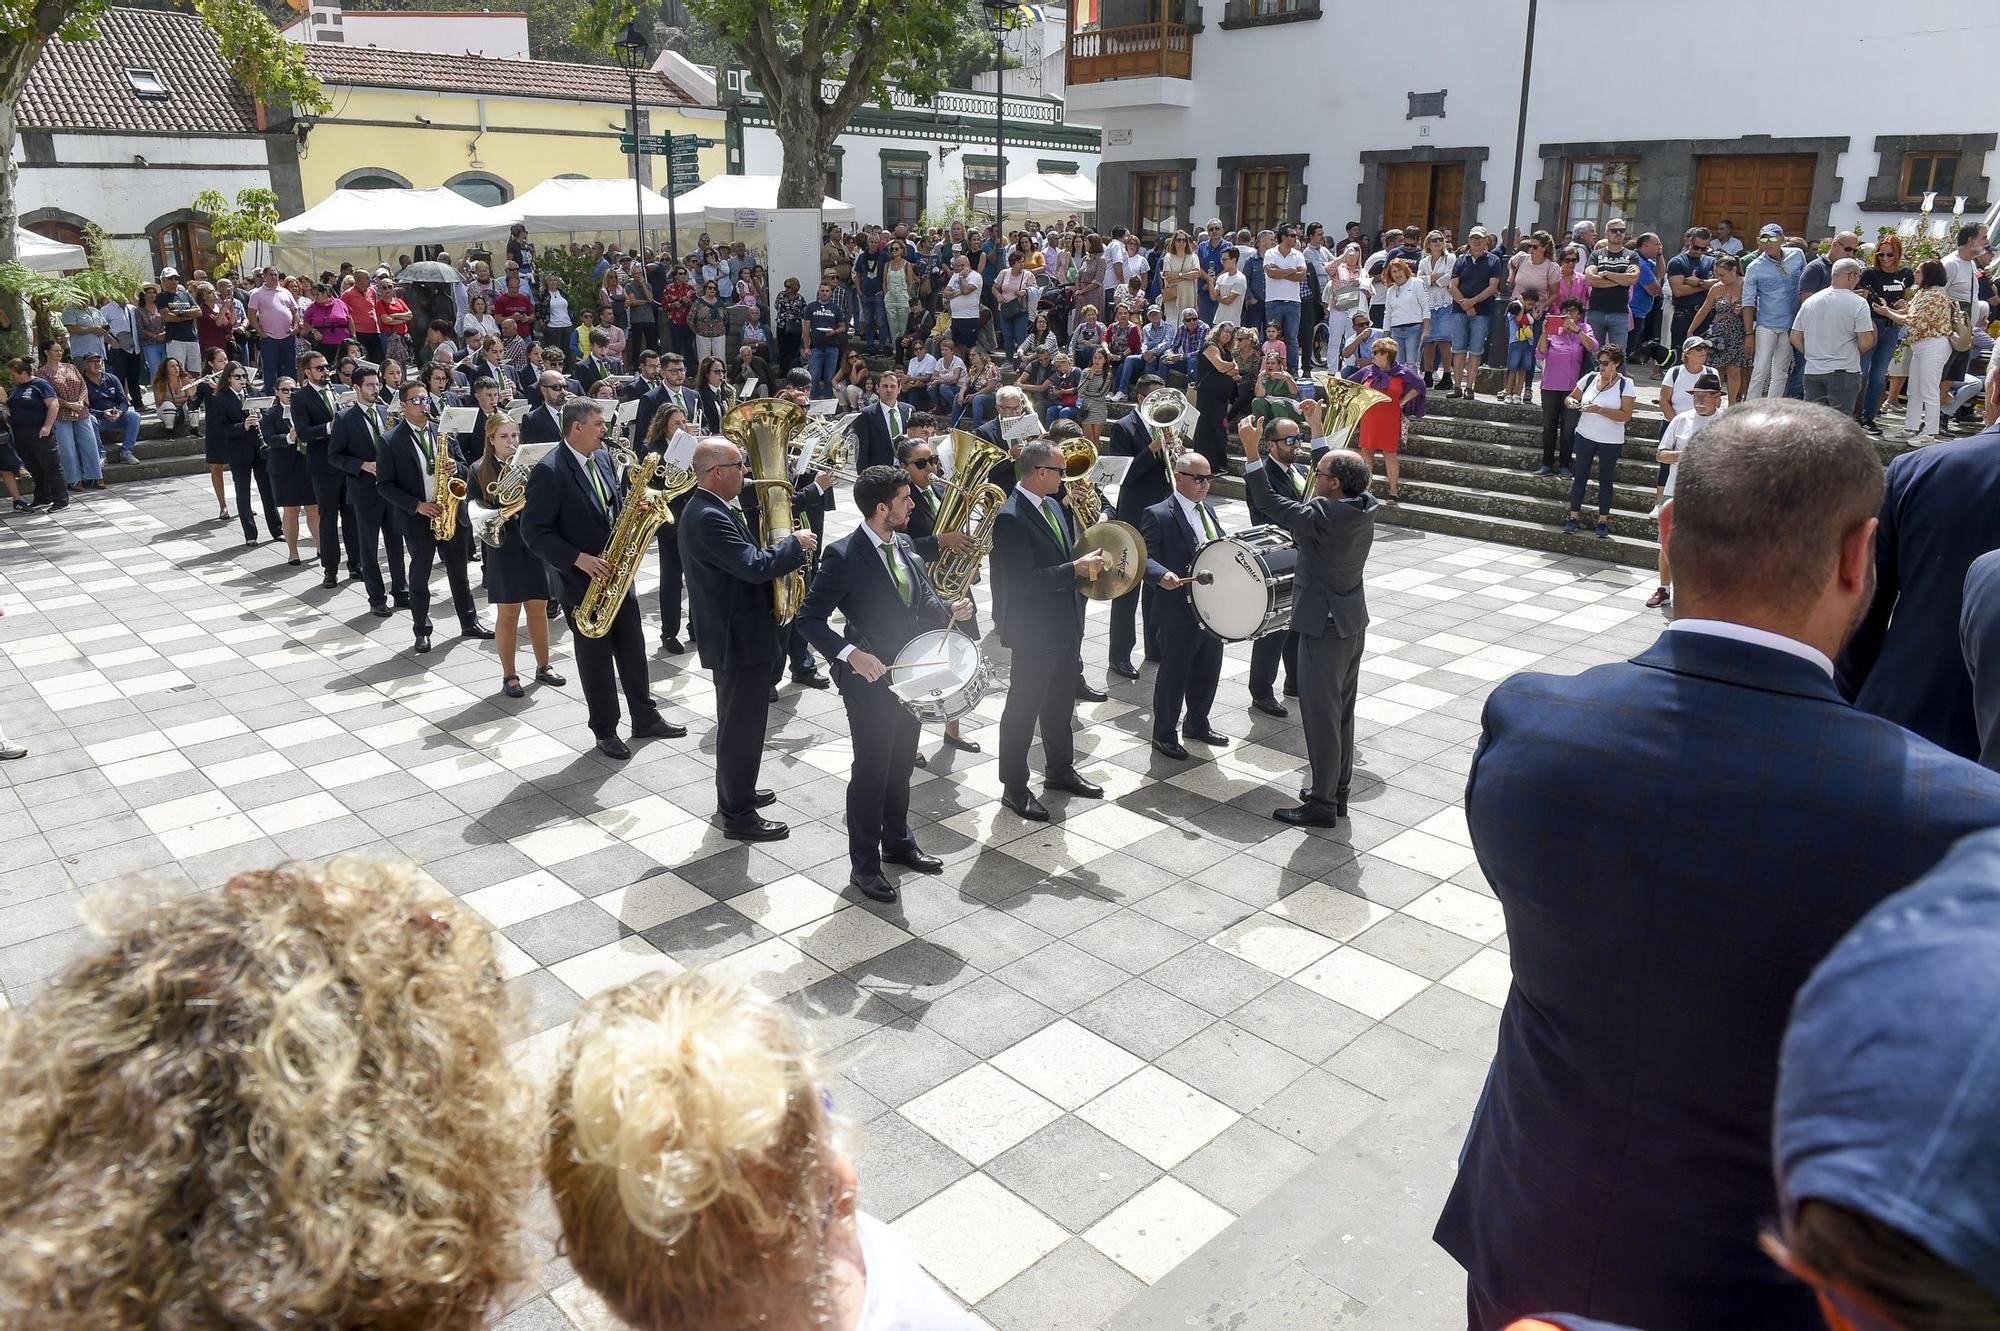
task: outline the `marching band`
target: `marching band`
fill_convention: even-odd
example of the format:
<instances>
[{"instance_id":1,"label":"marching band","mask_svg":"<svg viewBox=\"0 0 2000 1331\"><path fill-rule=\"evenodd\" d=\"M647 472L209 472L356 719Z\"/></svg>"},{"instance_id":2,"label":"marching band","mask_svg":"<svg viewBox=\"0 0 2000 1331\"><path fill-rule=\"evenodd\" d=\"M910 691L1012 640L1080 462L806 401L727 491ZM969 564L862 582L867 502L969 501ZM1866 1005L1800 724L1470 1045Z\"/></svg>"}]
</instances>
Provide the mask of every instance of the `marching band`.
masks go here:
<instances>
[{"instance_id":1,"label":"marching band","mask_svg":"<svg viewBox=\"0 0 2000 1331\"><path fill-rule=\"evenodd\" d=\"M409 609L416 653L432 650L429 573L442 560L463 637L495 638L473 604L469 566L477 558L498 619L504 695L525 697L514 661L524 621L540 685L565 686L549 659L551 598L573 634L577 670L597 750L615 761L631 757L620 716L634 738L684 738L653 701L641 608L631 592L649 549L658 559L662 651L684 654L683 625L714 688L716 818L728 839L773 842L790 830L762 813L776 798L758 783L771 706L788 665L796 683L826 688L811 653L830 662L854 746L847 801L852 888L877 901L899 899L884 866L940 873L910 827L910 788L924 724L941 724L947 745L978 753L959 725L996 685L970 588L986 579L1007 676L997 735L1002 804L1027 821L1051 816L1030 785L1029 748L1040 734L1043 788L1095 800L1105 792L1076 768L1075 704L1105 697L1082 678L1087 600L1111 602L1111 671L1135 679L1134 647L1156 662L1151 746L1177 763L1229 744L1210 720L1227 643L1251 641L1250 695L1258 711L1287 716L1274 694L1282 661L1287 694L1300 696L1312 774L1298 805L1273 815L1294 825L1329 826L1347 811L1365 603L1360 584L1375 520L1364 464L1283 417L1243 429L1251 528L1230 533L1210 500L1212 463L1191 445L1194 414L1184 395L1142 377L1135 406L1107 434L1110 470L1068 421L1044 431L1022 393L1002 387L993 422L942 437L935 418L902 405L893 374L882 375L880 400L856 417L819 415L803 371L771 397L739 403L711 364L697 386L678 354L655 358L638 377L612 376L587 357L588 397L558 368L542 367L530 400L497 375L476 378L463 408L411 381L385 402L381 372L364 362L339 371L314 351L267 424L298 449L328 528L320 552L326 588L336 587L342 550L378 618ZM848 481L860 523L842 540L823 542L837 482Z\"/></svg>"}]
</instances>

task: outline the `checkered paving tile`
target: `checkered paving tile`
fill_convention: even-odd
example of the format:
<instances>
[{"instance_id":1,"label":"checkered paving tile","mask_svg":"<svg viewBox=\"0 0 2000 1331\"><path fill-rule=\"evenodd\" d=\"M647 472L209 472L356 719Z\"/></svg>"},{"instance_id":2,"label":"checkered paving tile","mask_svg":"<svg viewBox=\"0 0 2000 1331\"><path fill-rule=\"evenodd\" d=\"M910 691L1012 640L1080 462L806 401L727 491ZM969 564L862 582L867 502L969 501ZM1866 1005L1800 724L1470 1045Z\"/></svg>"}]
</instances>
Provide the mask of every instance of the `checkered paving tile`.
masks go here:
<instances>
[{"instance_id":1,"label":"checkered paving tile","mask_svg":"<svg viewBox=\"0 0 2000 1331\"><path fill-rule=\"evenodd\" d=\"M689 739L641 742L624 765L592 751L576 685L504 699L492 647L441 636L436 653L413 656L406 619L372 620L356 583L324 591L309 547L302 567L216 523L202 479L125 485L69 509L0 524L0 679L7 729L32 755L0 766L0 1002L18 1006L88 941L76 911L84 896L142 874L176 891L207 887L248 866L348 852L411 858L491 923L528 1027L523 1064L545 1069L581 1000L634 975L708 966L745 977L795 1010L836 1062L835 1107L857 1127L864 1206L905 1235L940 1282L997 1331L1095 1326L1179 1267L1347 1133L1363 1132L1446 1050L1486 1051L1510 980L1502 915L1476 866L1459 803L1486 691L1517 669L1572 671L1632 654L1658 631L1635 572L1384 527L1376 538L1352 820L1335 830L1292 830L1268 817L1300 784L1306 750L1298 726L1247 709L1247 646L1229 649L1214 720L1232 744L1191 764L1168 763L1147 746L1152 673L1079 710L1080 765L1108 790L1102 802L1051 796L1052 824L1025 825L997 805L997 693L966 720L980 754L942 750L931 733L912 797L922 843L947 863L943 876L907 879L896 907L849 896L841 808L849 753L838 695L787 688L773 715L763 775L794 835L763 847L725 842L712 825L712 689L689 657L653 656L654 690ZM512 1328L613 1325L559 1260L502 1323ZM1102 680L1109 617L1092 607L1086 673ZM636 591L651 620L655 571L649 565ZM574 678L567 636L557 636L556 666ZM1449 1321L1458 1293L1434 1290L1439 1317Z\"/></svg>"}]
</instances>

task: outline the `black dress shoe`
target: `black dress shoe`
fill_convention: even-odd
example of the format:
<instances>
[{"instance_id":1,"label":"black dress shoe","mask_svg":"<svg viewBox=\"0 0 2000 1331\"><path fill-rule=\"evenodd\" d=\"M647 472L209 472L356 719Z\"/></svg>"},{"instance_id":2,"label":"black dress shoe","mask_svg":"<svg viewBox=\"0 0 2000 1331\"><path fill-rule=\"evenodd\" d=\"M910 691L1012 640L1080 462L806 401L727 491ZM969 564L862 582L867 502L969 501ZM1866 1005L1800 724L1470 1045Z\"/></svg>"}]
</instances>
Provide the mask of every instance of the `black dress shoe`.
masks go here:
<instances>
[{"instance_id":1,"label":"black dress shoe","mask_svg":"<svg viewBox=\"0 0 2000 1331\"><path fill-rule=\"evenodd\" d=\"M1226 747L1230 741L1229 737L1211 729L1197 731L1189 729L1185 731L1186 738L1214 747Z\"/></svg>"},{"instance_id":2,"label":"black dress shoe","mask_svg":"<svg viewBox=\"0 0 2000 1331\"><path fill-rule=\"evenodd\" d=\"M415 638L414 649L417 654L428 654L432 649L432 637L429 632L419 633Z\"/></svg>"},{"instance_id":3,"label":"black dress shoe","mask_svg":"<svg viewBox=\"0 0 2000 1331\"><path fill-rule=\"evenodd\" d=\"M326 589L335 589L339 587L341 581L337 573L329 572L323 575L321 586Z\"/></svg>"},{"instance_id":4,"label":"black dress shoe","mask_svg":"<svg viewBox=\"0 0 2000 1331\"><path fill-rule=\"evenodd\" d=\"M369 605L370 613L376 618L387 618L392 616L394 612L393 608L385 603L377 603Z\"/></svg>"},{"instance_id":5,"label":"black dress shoe","mask_svg":"<svg viewBox=\"0 0 2000 1331\"><path fill-rule=\"evenodd\" d=\"M1049 775L1044 777L1044 788L1050 790L1060 790L1085 798L1101 798L1103 794L1103 787L1087 780L1078 772L1073 770L1059 775Z\"/></svg>"},{"instance_id":6,"label":"black dress shoe","mask_svg":"<svg viewBox=\"0 0 2000 1331\"><path fill-rule=\"evenodd\" d=\"M1283 687L1282 692L1284 697L1295 699L1299 697L1299 691L1296 685L1288 681Z\"/></svg>"},{"instance_id":7,"label":"black dress shoe","mask_svg":"<svg viewBox=\"0 0 2000 1331\"><path fill-rule=\"evenodd\" d=\"M629 759L631 755L629 747L615 734L600 736L595 744L598 751L608 757L617 760Z\"/></svg>"},{"instance_id":8,"label":"black dress shoe","mask_svg":"<svg viewBox=\"0 0 2000 1331\"><path fill-rule=\"evenodd\" d=\"M1002 803L1019 816L1029 821L1044 822L1049 821L1049 814L1046 808L1036 799L1032 793L1023 788L1008 787L1003 790Z\"/></svg>"},{"instance_id":9,"label":"black dress shoe","mask_svg":"<svg viewBox=\"0 0 2000 1331\"><path fill-rule=\"evenodd\" d=\"M919 752L914 756L913 763L914 767L921 769L927 769L928 765L927 757L923 753Z\"/></svg>"},{"instance_id":10,"label":"black dress shoe","mask_svg":"<svg viewBox=\"0 0 2000 1331\"><path fill-rule=\"evenodd\" d=\"M687 649L680 638L676 636L669 636L662 639L662 649L669 654L677 655L684 654Z\"/></svg>"},{"instance_id":11,"label":"black dress shoe","mask_svg":"<svg viewBox=\"0 0 2000 1331\"><path fill-rule=\"evenodd\" d=\"M944 743L948 746L968 753L978 753L982 751L981 744L948 731L943 734Z\"/></svg>"},{"instance_id":12,"label":"black dress shoe","mask_svg":"<svg viewBox=\"0 0 2000 1331\"><path fill-rule=\"evenodd\" d=\"M884 862L897 864L925 874L938 874L943 872L944 866L942 860L923 852L920 847L913 845L899 851L884 853Z\"/></svg>"},{"instance_id":13,"label":"black dress shoe","mask_svg":"<svg viewBox=\"0 0 2000 1331\"><path fill-rule=\"evenodd\" d=\"M772 704L780 702L780 691L774 683L769 690L767 701Z\"/></svg>"},{"instance_id":14,"label":"black dress shoe","mask_svg":"<svg viewBox=\"0 0 2000 1331\"><path fill-rule=\"evenodd\" d=\"M1295 826L1333 827L1337 824L1337 815L1326 806L1306 803L1294 808L1282 808L1274 811L1273 817L1279 821Z\"/></svg>"},{"instance_id":15,"label":"black dress shoe","mask_svg":"<svg viewBox=\"0 0 2000 1331\"><path fill-rule=\"evenodd\" d=\"M808 672L792 672L791 677L793 682L803 687L819 690L830 688L830 682L826 675L817 671Z\"/></svg>"},{"instance_id":16,"label":"black dress shoe","mask_svg":"<svg viewBox=\"0 0 2000 1331\"><path fill-rule=\"evenodd\" d=\"M767 807L776 802L777 796L774 790L766 788L753 789L753 806L759 808Z\"/></svg>"},{"instance_id":17,"label":"black dress shoe","mask_svg":"<svg viewBox=\"0 0 2000 1331\"><path fill-rule=\"evenodd\" d=\"M1076 694L1077 700L1096 702L1101 702L1107 700L1108 696L1107 692L1083 682L1078 688Z\"/></svg>"},{"instance_id":18,"label":"black dress shoe","mask_svg":"<svg viewBox=\"0 0 2000 1331\"><path fill-rule=\"evenodd\" d=\"M1289 713L1288 708L1274 698L1259 698L1253 700L1252 705L1253 709L1263 714L1278 718L1288 717Z\"/></svg>"},{"instance_id":19,"label":"black dress shoe","mask_svg":"<svg viewBox=\"0 0 2000 1331\"><path fill-rule=\"evenodd\" d=\"M642 725L635 725L632 733L635 738L653 738L676 739L685 737L688 732L685 726L667 721L664 717L657 715Z\"/></svg>"},{"instance_id":20,"label":"black dress shoe","mask_svg":"<svg viewBox=\"0 0 2000 1331\"><path fill-rule=\"evenodd\" d=\"M900 898L896 886L880 874L864 875L856 872L850 874L849 885L869 899L887 903L895 902Z\"/></svg>"},{"instance_id":21,"label":"black dress shoe","mask_svg":"<svg viewBox=\"0 0 2000 1331\"><path fill-rule=\"evenodd\" d=\"M410 597L407 589L405 591L391 591L391 601L397 608L410 608Z\"/></svg>"},{"instance_id":22,"label":"black dress shoe","mask_svg":"<svg viewBox=\"0 0 2000 1331\"><path fill-rule=\"evenodd\" d=\"M484 640L490 640L496 637L494 630L476 618L462 623L460 636L473 639Z\"/></svg>"},{"instance_id":23,"label":"black dress shoe","mask_svg":"<svg viewBox=\"0 0 2000 1331\"><path fill-rule=\"evenodd\" d=\"M1128 661L1111 661L1108 668L1112 674L1129 680L1137 680L1140 676L1140 671Z\"/></svg>"},{"instance_id":24,"label":"black dress shoe","mask_svg":"<svg viewBox=\"0 0 2000 1331\"><path fill-rule=\"evenodd\" d=\"M1340 817L1346 817L1348 813L1349 792L1344 790L1336 791L1335 804L1336 815Z\"/></svg>"},{"instance_id":25,"label":"black dress shoe","mask_svg":"<svg viewBox=\"0 0 2000 1331\"><path fill-rule=\"evenodd\" d=\"M566 678L549 666L537 667L534 678L537 683L555 687L565 687L567 682Z\"/></svg>"},{"instance_id":26,"label":"black dress shoe","mask_svg":"<svg viewBox=\"0 0 2000 1331\"><path fill-rule=\"evenodd\" d=\"M1192 756L1186 748L1176 740L1153 739L1152 748L1157 752L1171 759L1178 761L1188 761Z\"/></svg>"},{"instance_id":27,"label":"black dress shoe","mask_svg":"<svg viewBox=\"0 0 2000 1331\"><path fill-rule=\"evenodd\" d=\"M507 697L517 699L525 697L525 691L517 675L509 675L503 679L503 694Z\"/></svg>"},{"instance_id":28,"label":"black dress shoe","mask_svg":"<svg viewBox=\"0 0 2000 1331\"><path fill-rule=\"evenodd\" d=\"M789 826L782 822L764 819L760 817L737 823L724 823L723 834L727 840L762 842L784 839L789 835Z\"/></svg>"},{"instance_id":29,"label":"black dress shoe","mask_svg":"<svg viewBox=\"0 0 2000 1331\"><path fill-rule=\"evenodd\" d=\"M346 576L346 580L349 581L361 580L363 576L359 566L351 565L347 567Z\"/></svg>"}]
</instances>

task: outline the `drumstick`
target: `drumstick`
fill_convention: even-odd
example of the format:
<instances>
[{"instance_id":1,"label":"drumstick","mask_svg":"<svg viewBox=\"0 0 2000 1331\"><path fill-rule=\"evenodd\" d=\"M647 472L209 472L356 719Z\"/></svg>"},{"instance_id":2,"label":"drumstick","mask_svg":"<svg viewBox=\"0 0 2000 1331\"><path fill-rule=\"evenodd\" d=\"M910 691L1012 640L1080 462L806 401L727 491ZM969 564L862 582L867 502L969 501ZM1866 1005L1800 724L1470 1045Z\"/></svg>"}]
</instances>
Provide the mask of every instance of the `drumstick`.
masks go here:
<instances>
[{"instance_id":1,"label":"drumstick","mask_svg":"<svg viewBox=\"0 0 2000 1331\"><path fill-rule=\"evenodd\" d=\"M903 663L892 663L885 668L890 671L923 668L950 664L950 659L946 657L922 661Z\"/></svg>"}]
</instances>

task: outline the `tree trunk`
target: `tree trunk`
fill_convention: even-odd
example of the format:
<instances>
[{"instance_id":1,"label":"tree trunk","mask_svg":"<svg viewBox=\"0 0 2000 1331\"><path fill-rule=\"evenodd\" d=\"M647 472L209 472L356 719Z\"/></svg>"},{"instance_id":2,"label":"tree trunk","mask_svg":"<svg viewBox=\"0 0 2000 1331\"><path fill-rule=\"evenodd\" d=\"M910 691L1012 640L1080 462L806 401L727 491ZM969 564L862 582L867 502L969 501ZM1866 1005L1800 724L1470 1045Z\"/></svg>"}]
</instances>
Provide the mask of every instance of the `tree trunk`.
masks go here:
<instances>
[{"instance_id":1,"label":"tree trunk","mask_svg":"<svg viewBox=\"0 0 2000 1331\"><path fill-rule=\"evenodd\" d=\"M0 264L17 258L17 205L16 200L17 164L14 150L16 138L16 104L12 97L0 99Z\"/></svg>"},{"instance_id":2,"label":"tree trunk","mask_svg":"<svg viewBox=\"0 0 2000 1331\"><path fill-rule=\"evenodd\" d=\"M34 67L54 33L68 15L70 6L57 0L41 0L30 9L28 27L0 41L0 263L17 259L17 207L16 203L17 165L14 152L18 103Z\"/></svg>"},{"instance_id":3,"label":"tree trunk","mask_svg":"<svg viewBox=\"0 0 2000 1331\"><path fill-rule=\"evenodd\" d=\"M829 132L829 111L819 100L819 81L815 76L806 87L763 88L764 95L772 111L783 154L777 201L778 208L818 209L825 196L826 163L833 134Z\"/></svg>"}]
</instances>

